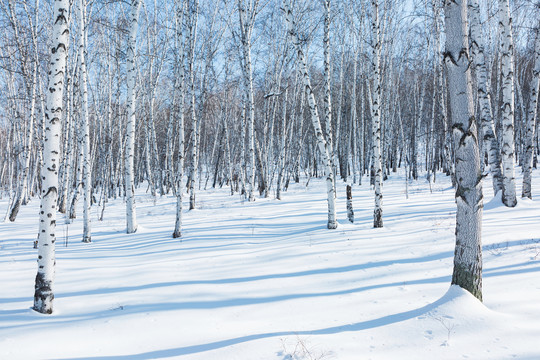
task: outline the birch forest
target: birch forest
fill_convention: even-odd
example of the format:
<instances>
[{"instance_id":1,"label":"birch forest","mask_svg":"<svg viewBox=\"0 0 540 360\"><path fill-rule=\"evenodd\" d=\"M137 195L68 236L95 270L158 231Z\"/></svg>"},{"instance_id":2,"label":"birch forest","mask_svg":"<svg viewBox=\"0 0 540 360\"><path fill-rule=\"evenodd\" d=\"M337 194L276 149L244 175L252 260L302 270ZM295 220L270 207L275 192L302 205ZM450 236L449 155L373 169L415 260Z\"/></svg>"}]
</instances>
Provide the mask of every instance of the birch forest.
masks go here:
<instances>
[{"instance_id":1,"label":"birch forest","mask_svg":"<svg viewBox=\"0 0 540 360\"><path fill-rule=\"evenodd\" d=\"M166 229L168 236L183 242L186 214L205 207L200 195L213 189L225 189L245 205L285 200L292 185L322 180L327 216L318 219L329 239L339 232L345 220L338 217L345 210L347 223L355 223L355 209L370 209L369 228L384 229L390 222L385 217L385 183L402 173L403 202L409 198L412 184L427 183L430 190L443 179L449 179L455 195L455 249L451 281L482 301L482 226L485 188L493 189L507 209L516 207L519 199L532 199L540 146L538 107L540 79L540 3L535 0L353 0L349 1L317 0L0 0L0 195L7 205L2 221L17 224L22 208L40 203L34 219L40 230L26 245L38 260L33 310L47 314L54 313L55 241L61 236L58 223L83 223L82 236L76 240L90 245L99 240L93 232L93 226L107 220L111 201L124 203L125 232L135 236L145 215L139 212L135 193L144 192L154 199L173 198L175 218ZM370 198L356 198L355 191L366 188ZM341 196L347 207L341 210Z\"/></svg>"}]
</instances>

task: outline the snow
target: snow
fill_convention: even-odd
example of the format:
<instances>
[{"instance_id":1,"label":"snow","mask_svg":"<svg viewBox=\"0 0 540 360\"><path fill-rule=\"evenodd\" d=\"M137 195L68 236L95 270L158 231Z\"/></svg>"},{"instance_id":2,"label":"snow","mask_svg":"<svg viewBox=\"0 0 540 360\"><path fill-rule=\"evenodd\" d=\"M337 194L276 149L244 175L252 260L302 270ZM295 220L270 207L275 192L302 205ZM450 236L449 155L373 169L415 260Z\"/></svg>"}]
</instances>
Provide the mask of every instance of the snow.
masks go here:
<instances>
[{"instance_id":1,"label":"snow","mask_svg":"<svg viewBox=\"0 0 540 360\"><path fill-rule=\"evenodd\" d=\"M97 221L98 207L92 207L93 244L82 244L82 219L67 226L60 217L57 232L57 262L54 315L41 315L31 311L37 252L31 247L37 233L39 200L35 199L22 209L16 223L0 223L0 359L245 359L308 360L329 359L540 359L540 284L540 201L520 200L514 209L505 208L491 192L490 178L484 182L485 206L483 226L484 304L459 287L450 286L454 246L455 202L449 179L439 174L431 189L425 179L410 183L407 200L404 177L393 174L383 187L384 229L372 229L374 194L367 184L353 188L356 223L347 223L345 185L339 182L337 206L340 225L337 230L326 230L327 211L324 179L293 184L280 200L259 198L255 203L244 202L238 195L230 196L228 188L199 191L197 209L184 214L183 240L173 239L175 199L171 196L154 199L139 188L137 195L137 216L140 226L136 234L125 235L125 204L119 199L108 202L103 222ZM533 172L533 199L540 199L540 171ZM0 213L6 212L7 199L0 200ZM519 194L522 179L516 178Z\"/></svg>"}]
</instances>

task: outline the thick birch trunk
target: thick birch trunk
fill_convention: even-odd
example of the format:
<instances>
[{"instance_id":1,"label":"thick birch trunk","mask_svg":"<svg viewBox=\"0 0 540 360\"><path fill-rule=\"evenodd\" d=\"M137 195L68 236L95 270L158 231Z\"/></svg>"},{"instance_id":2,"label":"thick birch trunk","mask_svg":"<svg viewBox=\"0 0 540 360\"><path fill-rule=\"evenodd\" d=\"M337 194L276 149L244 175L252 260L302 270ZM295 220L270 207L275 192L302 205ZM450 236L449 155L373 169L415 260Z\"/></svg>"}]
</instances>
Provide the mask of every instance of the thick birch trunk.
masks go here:
<instances>
[{"instance_id":1,"label":"thick birch trunk","mask_svg":"<svg viewBox=\"0 0 540 360\"><path fill-rule=\"evenodd\" d=\"M446 38L446 50L444 54L444 59L448 72L448 81L452 119L453 139L455 147L456 199L457 206L456 223L456 243L452 283L465 289L482 301L482 267L481 234L483 200L482 193L482 179L479 156L476 124L473 101L471 76L469 67L468 48L467 0L445 0Z\"/></svg>"},{"instance_id":2,"label":"thick birch trunk","mask_svg":"<svg viewBox=\"0 0 540 360\"><path fill-rule=\"evenodd\" d=\"M139 15L141 4L141 0L131 0L131 10L129 18L130 23L129 30L130 28L127 52L127 113L128 119L126 129L125 166L126 218L127 232L128 234L136 232L137 227L134 188L134 167L135 145L136 113L136 93L135 91L137 71L135 66L137 46L137 36Z\"/></svg>"},{"instance_id":3,"label":"thick birch trunk","mask_svg":"<svg viewBox=\"0 0 540 360\"><path fill-rule=\"evenodd\" d=\"M62 99L64 88L64 83L66 64L67 46L69 35L68 21L69 17L69 0L60 0L54 2L52 43L50 56L48 89L47 94L47 105L45 115L45 124L43 142L43 165L41 169L42 183L42 194L40 210L40 232L38 240L38 269L35 281L35 289L33 310L50 315L53 311L53 286L56 260L55 255L55 237L58 191L58 178L62 113L63 109Z\"/></svg>"},{"instance_id":4,"label":"thick birch trunk","mask_svg":"<svg viewBox=\"0 0 540 360\"><path fill-rule=\"evenodd\" d=\"M514 135L514 61L512 33L512 20L510 15L509 0L499 0L499 19L501 34L501 64L502 94L503 104L501 109L502 113L502 147L501 151L503 178L502 201L508 207L513 207L517 204L514 173L515 154Z\"/></svg>"}]
</instances>

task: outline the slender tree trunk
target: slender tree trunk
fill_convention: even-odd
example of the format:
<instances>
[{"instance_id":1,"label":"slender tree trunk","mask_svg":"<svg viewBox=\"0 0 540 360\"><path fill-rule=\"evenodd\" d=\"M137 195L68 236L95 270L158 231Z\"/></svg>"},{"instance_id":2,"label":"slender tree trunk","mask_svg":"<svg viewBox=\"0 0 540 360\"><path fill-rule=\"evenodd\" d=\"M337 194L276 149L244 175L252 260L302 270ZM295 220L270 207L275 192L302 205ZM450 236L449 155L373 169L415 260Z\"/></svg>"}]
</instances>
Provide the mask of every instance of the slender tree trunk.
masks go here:
<instances>
[{"instance_id":1,"label":"slender tree trunk","mask_svg":"<svg viewBox=\"0 0 540 360\"><path fill-rule=\"evenodd\" d=\"M530 99L528 111L525 145L525 157L523 161L523 182L522 197L532 199L531 182L533 161L535 128L537 117L538 100L540 89L540 21L536 30L533 74L530 89Z\"/></svg>"},{"instance_id":2,"label":"slender tree trunk","mask_svg":"<svg viewBox=\"0 0 540 360\"><path fill-rule=\"evenodd\" d=\"M338 225L336 218L335 199L334 174L331 161L331 155L328 148L328 145L324 137L321 125L316 102L312 89L304 53L300 42L297 35L296 28L291 11L286 3L284 3L285 18L288 25L288 32L297 51L297 57L302 75L304 86L308 100L311 114L312 123L316 137L319 150L325 167L326 175L328 207L328 222L327 227L330 229L336 229Z\"/></svg>"},{"instance_id":3,"label":"slender tree trunk","mask_svg":"<svg viewBox=\"0 0 540 360\"><path fill-rule=\"evenodd\" d=\"M188 39L189 45L188 62L190 87L192 128L191 137L192 148L191 149L191 159L189 177L190 210L195 209L196 200L195 191L195 185L197 181L198 161L198 149L199 145L198 141L199 137L198 135L199 127L196 108L195 79L194 69L195 55L195 50L197 31L198 9L199 1L196 0L189 3L189 12Z\"/></svg>"},{"instance_id":4,"label":"slender tree trunk","mask_svg":"<svg viewBox=\"0 0 540 360\"><path fill-rule=\"evenodd\" d=\"M253 84L253 76L251 50L251 38L255 20L256 10L258 4L258 0L252 1L248 1L247 8L244 0L238 0L237 2L239 17L239 21L242 49L244 82L247 104L246 118L247 122L247 134L248 140L247 152L248 157L246 163L246 179L248 201L254 201L255 163L255 140L254 135L255 108Z\"/></svg>"},{"instance_id":5,"label":"slender tree trunk","mask_svg":"<svg viewBox=\"0 0 540 360\"><path fill-rule=\"evenodd\" d=\"M352 196L352 187L349 183L346 186L346 195L347 201L346 205L347 209L347 217L350 223L354 223L354 214Z\"/></svg>"},{"instance_id":6,"label":"slender tree trunk","mask_svg":"<svg viewBox=\"0 0 540 360\"><path fill-rule=\"evenodd\" d=\"M81 102L81 129L80 127L82 141L81 145L83 155L82 159L83 163L82 168L83 172L83 184L82 188L84 204L83 209L83 235L82 242L91 243L91 222L90 218L91 198L91 172L92 168L91 163L88 107L88 85L86 59L86 0L79 0L77 6L79 21L79 58Z\"/></svg>"},{"instance_id":7,"label":"slender tree trunk","mask_svg":"<svg viewBox=\"0 0 540 360\"><path fill-rule=\"evenodd\" d=\"M173 232L173 238L177 238L181 237L182 227L183 195L182 180L184 173L184 99L185 95L184 82L185 75L184 66L184 48L183 25L185 6L184 0L175 0L176 10L176 24L175 42L178 53L176 61L175 92L175 108L173 109L174 115L178 120L178 139L179 143L178 154L178 165L176 177L176 198L177 196L175 228Z\"/></svg>"},{"instance_id":8,"label":"slender tree trunk","mask_svg":"<svg viewBox=\"0 0 540 360\"><path fill-rule=\"evenodd\" d=\"M353 71L351 101L351 116L350 120L351 124L350 138L348 143L352 148L351 161L353 177L352 182L354 184L358 183L360 176L361 178L360 172L358 166L358 157L357 140L358 136L357 123L358 119L357 118L357 70L358 55L355 51L353 62Z\"/></svg>"},{"instance_id":9,"label":"slender tree trunk","mask_svg":"<svg viewBox=\"0 0 540 360\"><path fill-rule=\"evenodd\" d=\"M338 161L337 152L334 147L333 140L332 111L331 86L331 76L330 53L330 16L331 4L330 0L323 0L324 8L324 37L323 41L324 63L324 111L326 139L329 152L334 173L333 180L335 189L335 179L338 167Z\"/></svg>"},{"instance_id":10,"label":"slender tree trunk","mask_svg":"<svg viewBox=\"0 0 540 360\"><path fill-rule=\"evenodd\" d=\"M514 173L515 154L514 135L514 61L512 31L512 20L510 15L509 0L499 0L499 19L501 34L501 67L502 89L502 96L503 102L502 109L502 146L501 153L502 157L503 183L502 201L508 207L514 207L517 203Z\"/></svg>"},{"instance_id":11,"label":"slender tree trunk","mask_svg":"<svg viewBox=\"0 0 540 360\"><path fill-rule=\"evenodd\" d=\"M380 82L381 76L380 60L381 52L381 36L379 18L379 7L378 0L372 0L372 8L373 16L372 23L373 39L374 43L373 52L373 87L372 104L371 108L372 112L372 139L373 165L375 176L375 197L374 220L374 227L379 228L383 227L382 192L382 170L381 147L381 108L380 104L381 98L381 86Z\"/></svg>"},{"instance_id":12,"label":"slender tree trunk","mask_svg":"<svg viewBox=\"0 0 540 360\"><path fill-rule=\"evenodd\" d=\"M471 56L473 57L477 80L478 99L480 104L480 112L479 117L482 128L483 138L483 148L488 154L488 162L492 176L494 195L502 188L502 174L499 145L495 133L491 107L491 96L488 87L488 73L485 59L483 33L480 23L480 9L478 0L470 0L469 5L471 24Z\"/></svg>"},{"instance_id":13,"label":"slender tree trunk","mask_svg":"<svg viewBox=\"0 0 540 360\"><path fill-rule=\"evenodd\" d=\"M129 18L129 36L127 52L127 114L128 118L126 130L125 165L125 183L126 205L126 212L127 234L134 233L137 231L136 209L135 205L134 182L135 173L134 172L135 141L136 119L136 94L135 90L137 70L135 65L137 48L137 40L138 22L141 4L141 0L131 0L131 10Z\"/></svg>"},{"instance_id":14,"label":"slender tree trunk","mask_svg":"<svg viewBox=\"0 0 540 360\"><path fill-rule=\"evenodd\" d=\"M26 128L26 135L25 140L21 139L23 148L22 154L23 158L22 163L22 177L19 184L19 189L17 197L10 211L9 218L11 222L15 221L21 205L26 205L29 198L29 183L30 161L32 153L32 146L34 131L34 124L35 120L37 91L38 71L39 54L37 40L38 12L36 11L34 25L31 19L26 3L22 3L28 16L34 54L32 62L32 73L27 73L26 62L30 59L30 54L24 55L27 51L21 41L19 34L19 23L15 9L15 4L10 0L8 3L10 22L12 26L15 38L15 42L22 59L21 70L28 95L30 99L29 122ZM37 10L40 6L38 0L35 5Z\"/></svg>"},{"instance_id":15,"label":"slender tree trunk","mask_svg":"<svg viewBox=\"0 0 540 360\"><path fill-rule=\"evenodd\" d=\"M73 108L72 103L74 98L70 95L73 76L68 70L66 76L66 84L65 88L66 96L66 110L64 114L65 121L64 122L65 126L63 144L63 173L61 191L59 198L59 212L64 213L68 210L68 195L70 194L72 169L72 153L73 155L74 133L75 126L71 115ZM67 218L69 219L69 213Z\"/></svg>"},{"instance_id":16,"label":"slender tree trunk","mask_svg":"<svg viewBox=\"0 0 540 360\"><path fill-rule=\"evenodd\" d=\"M76 130L79 132L78 137L79 148L79 152L77 156L76 165L78 166L73 166L73 178L76 178L75 186L72 191L73 193L71 197L68 220L67 222L70 223L70 220L76 218L76 206L78 202L80 189L82 182L82 171L83 156L82 149L80 149L80 144L82 143L82 139L80 139L80 130ZM78 124L79 128L82 125ZM80 124L80 118L79 121Z\"/></svg>"},{"instance_id":17,"label":"slender tree trunk","mask_svg":"<svg viewBox=\"0 0 540 360\"><path fill-rule=\"evenodd\" d=\"M280 148L280 153L278 161L279 162L278 169L278 175L276 187L276 199L281 200L282 183L283 175L285 167L286 149L287 125L287 110L288 92L288 88L286 88L285 91L283 103L282 126L281 141Z\"/></svg>"},{"instance_id":18,"label":"slender tree trunk","mask_svg":"<svg viewBox=\"0 0 540 360\"><path fill-rule=\"evenodd\" d=\"M472 84L469 66L468 45L467 0L445 0L446 36L446 50L444 54L444 59L448 72L448 81L452 119L453 138L456 154L455 167L457 187L455 196L457 205L456 224L456 243L452 283L467 290L482 301L482 267L481 234L483 200L482 193L482 177L480 167L477 133L472 92Z\"/></svg>"}]
</instances>

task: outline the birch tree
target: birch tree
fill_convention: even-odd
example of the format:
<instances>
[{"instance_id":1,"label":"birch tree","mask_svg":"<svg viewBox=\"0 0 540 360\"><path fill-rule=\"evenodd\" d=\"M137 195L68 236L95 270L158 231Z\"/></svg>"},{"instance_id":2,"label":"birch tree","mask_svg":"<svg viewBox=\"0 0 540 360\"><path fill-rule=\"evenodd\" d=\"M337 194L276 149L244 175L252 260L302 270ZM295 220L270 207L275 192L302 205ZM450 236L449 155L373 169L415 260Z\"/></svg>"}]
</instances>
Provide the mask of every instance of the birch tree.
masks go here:
<instances>
[{"instance_id":1,"label":"birch tree","mask_svg":"<svg viewBox=\"0 0 540 360\"><path fill-rule=\"evenodd\" d=\"M483 202L482 191L482 177L480 167L476 122L474 111L471 76L469 67L467 9L467 0L444 0L445 15L446 47L444 59L448 73L448 85L455 152L456 201L457 205L456 222L456 242L452 283L465 289L482 301L482 270L481 231Z\"/></svg>"},{"instance_id":2,"label":"birch tree","mask_svg":"<svg viewBox=\"0 0 540 360\"><path fill-rule=\"evenodd\" d=\"M538 99L540 90L540 21L538 21L535 37L534 62L533 74L530 89L530 97L527 118L525 144L525 156L523 162L523 182L522 197L532 199L531 185L532 169L533 164L534 142L535 127L537 118ZM539 15L538 10L535 14Z\"/></svg>"},{"instance_id":3,"label":"birch tree","mask_svg":"<svg viewBox=\"0 0 540 360\"><path fill-rule=\"evenodd\" d=\"M378 0L372 0L372 21L373 61L372 65L373 73L373 88L371 112L372 112L372 145L373 167L375 175L375 184L374 182L375 194L374 223L375 228L383 228L382 207L382 170L381 147L381 109L380 105L381 97L381 86L380 82L381 78L380 72L381 72L380 64L381 50L381 33L379 19L379 7Z\"/></svg>"},{"instance_id":4,"label":"birch tree","mask_svg":"<svg viewBox=\"0 0 540 360\"><path fill-rule=\"evenodd\" d=\"M25 44L21 38L20 33L20 23L15 12L15 5L13 0L9 0L5 10L8 14L10 24L13 30L15 42L20 58L20 69L23 76L24 84L30 101L29 116L29 121L26 127L26 132L22 147L22 161L23 173L19 185L18 195L11 208L9 216L9 220L13 222L16 218L21 205L26 205L29 198L29 182L30 164L36 114L36 102L38 86L38 72L39 54L37 40L37 28L39 24L38 12L39 4L39 0L36 3L35 15L33 21L25 1L23 7L27 16L29 24L28 25L30 32L32 44ZM26 50L27 46L32 50ZM4 5L2 0L2 7Z\"/></svg>"},{"instance_id":5,"label":"birch tree","mask_svg":"<svg viewBox=\"0 0 540 360\"><path fill-rule=\"evenodd\" d=\"M192 123L191 142L191 161L189 171L189 186L190 202L189 209L191 210L195 209L195 188L198 166L198 158L199 138L198 134L199 128L196 106L195 81L195 51L197 31L199 4L199 0L190 0L188 3L188 8L189 16L187 20L188 40L188 69L190 89L190 102Z\"/></svg>"},{"instance_id":6,"label":"birch tree","mask_svg":"<svg viewBox=\"0 0 540 360\"><path fill-rule=\"evenodd\" d=\"M185 93L184 86L184 48L183 25L185 6L185 0L175 0L176 13L175 24L176 28L175 35L175 48L176 52L175 63L175 75L173 116L177 117L178 137L178 159L176 178L176 198L177 196L176 213L175 228L173 232L173 238L177 238L181 237L182 224L183 198L182 180L184 172L184 100Z\"/></svg>"},{"instance_id":7,"label":"birch tree","mask_svg":"<svg viewBox=\"0 0 540 360\"><path fill-rule=\"evenodd\" d=\"M82 152L82 174L83 184L82 188L84 201L83 210L83 235L82 242L88 243L91 242L91 222L90 217L91 197L91 172L92 168L91 164L89 123L88 104L88 80L86 60L87 45L86 44L86 0L78 0L77 5L77 10L79 21L79 52L78 59L79 63L81 107L80 135Z\"/></svg>"},{"instance_id":8,"label":"birch tree","mask_svg":"<svg viewBox=\"0 0 540 360\"><path fill-rule=\"evenodd\" d=\"M138 22L141 4L141 0L132 0L131 3L129 19L129 34L128 45L126 53L127 57L127 115L128 117L126 131L125 164L125 180L126 202L126 210L127 234L137 232L137 226L135 202L134 191L134 166L135 144L136 114L136 94L135 90L137 71L135 63L136 59Z\"/></svg>"},{"instance_id":9,"label":"birch tree","mask_svg":"<svg viewBox=\"0 0 540 360\"><path fill-rule=\"evenodd\" d=\"M56 261L55 254L57 201L58 197L58 176L60 147L61 125L63 109L63 103L64 81L66 65L67 46L69 35L69 0L58 0L54 2L53 15L53 27L50 51L49 73L46 110L45 115L45 124L43 140L43 164L41 169L42 185L42 193L40 209L40 232L38 238L38 269L35 281L35 289L33 310L50 315L53 311L53 301L54 297L53 288Z\"/></svg>"},{"instance_id":10,"label":"birch tree","mask_svg":"<svg viewBox=\"0 0 540 360\"><path fill-rule=\"evenodd\" d=\"M512 19L510 13L509 0L499 0L499 15L501 68L502 94L502 118L501 122L502 128L502 145L501 152L503 176L502 201L507 207L514 207L517 203L514 173L515 152L514 137L514 65L514 49L512 33Z\"/></svg>"},{"instance_id":11,"label":"birch tree","mask_svg":"<svg viewBox=\"0 0 540 360\"><path fill-rule=\"evenodd\" d=\"M255 111L255 105L253 83L253 75L251 49L252 43L252 36L259 0L237 0L238 11L239 15L240 37L242 48L242 63L243 67L244 81L247 102L247 123L248 151L246 165L246 173L248 200L255 201L254 193L255 171L255 137L254 133Z\"/></svg>"},{"instance_id":12,"label":"birch tree","mask_svg":"<svg viewBox=\"0 0 540 360\"><path fill-rule=\"evenodd\" d=\"M493 189L495 194L502 189L502 175L499 145L495 133L492 111L491 97L488 85L488 73L485 56L483 31L480 24L480 8L478 0L469 0L469 6L471 25L471 55L473 59L477 80L478 99L480 106L480 110L479 117L482 128L483 138L483 149L488 155L488 162L492 176Z\"/></svg>"},{"instance_id":13,"label":"birch tree","mask_svg":"<svg viewBox=\"0 0 540 360\"><path fill-rule=\"evenodd\" d=\"M312 123L316 138L317 144L325 169L327 189L328 213L328 221L327 225L328 229L336 229L338 225L336 218L335 199L334 172L332 167L331 158L327 142L324 137L317 106L314 94L312 89L305 56L302 46L297 34L296 25L293 18L292 11L284 0L283 7L288 28L288 32L297 53L297 58L310 110Z\"/></svg>"},{"instance_id":14,"label":"birch tree","mask_svg":"<svg viewBox=\"0 0 540 360\"><path fill-rule=\"evenodd\" d=\"M324 63L324 113L325 123L326 139L329 153L331 158L332 166L334 170L334 174L333 178L335 183L337 163L338 162L333 143L332 114L331 80L330 46L331 0L323 0L324 10L324 30L323 41Z\"/></svg>"}]
</instances>

